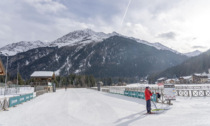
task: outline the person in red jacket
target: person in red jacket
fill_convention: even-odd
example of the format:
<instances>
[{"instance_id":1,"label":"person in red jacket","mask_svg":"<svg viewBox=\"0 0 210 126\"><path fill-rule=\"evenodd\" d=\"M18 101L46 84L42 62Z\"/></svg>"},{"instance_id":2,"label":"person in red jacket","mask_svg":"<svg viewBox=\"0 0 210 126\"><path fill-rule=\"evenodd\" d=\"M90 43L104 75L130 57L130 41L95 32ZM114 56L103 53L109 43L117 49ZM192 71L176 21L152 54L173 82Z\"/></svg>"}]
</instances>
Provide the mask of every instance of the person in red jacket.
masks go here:
<instances>
[{"instance_id":1,"label":"person in red jacket","mask_svg":"<svg viewBox=\"0 0 210 126\"><path fill-rule=\"evenodd\" d=\"M149 87L146 87L145 90L145 95L146 105L147 113L151 114L151 98L152 94L150 90L149 91Z\"/></svg>"}]
</instances>

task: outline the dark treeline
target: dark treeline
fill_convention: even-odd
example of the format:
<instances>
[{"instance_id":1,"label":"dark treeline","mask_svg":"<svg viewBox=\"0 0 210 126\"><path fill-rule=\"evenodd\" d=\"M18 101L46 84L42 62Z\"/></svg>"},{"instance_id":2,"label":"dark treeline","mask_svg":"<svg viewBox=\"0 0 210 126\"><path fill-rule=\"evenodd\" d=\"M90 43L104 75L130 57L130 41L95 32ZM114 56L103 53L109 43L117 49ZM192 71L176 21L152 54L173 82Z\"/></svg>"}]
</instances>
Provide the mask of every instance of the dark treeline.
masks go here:
<instances>
[{"instance_id":1,"label":"dark treeline","mask_svg":"<svg viewBox=\"0 0 210 126\"><path fill-rule=\"evenodd\" d=\"M118 85L122 85L124 83L128 84L132 83L136 83L139 82L139 78L137 77L130 78L124 77L114 77L110 78L112 77L108 77L106 78L99 78L95 79L98 81L96 82L101 81L102 81L104 86L109 86Z\"/></svg>"},{"instance_id":2,"label":"dark treeline","mask_svg":"<svg viewBox=\"0 0 210 126\"><path fill-rule=\"evenodd\" d=\"M94 76L90 75L81 75L71 74L67 76L57 76L51 81L55 83L57 87L66 87L64 86L71 87L92 87L96 85L96 78L95 80ZM36 81L33 79L23 80L20 74L18 74L18 84L21 85L29 85L31 84ZM13 84L17 84L17 77L15 78L16 77L11 77L8 75L7 79L7 83ZM0 82L3 83L5 82L5 76L1 76L0 78Z\"/></svg>"},{"instance_id":3,"label":"dark treeline","mask_svg":"<svg viewBox=\"0 0 210 126\"><path fill-rule=\"evenodd\" d=\"M130 78L122 77L112 77L100 78L96 78L92 75L81 75L71 74L67 76L56 76L55 79L51 80L56 84L56 87L66 87L64 86L71 87L79 88L82 87L91 87L98 86L96 85L99 81L103 82L104 87L105 86L122 85L126 83L126 84L139 82L139 78L137 77ZM18 72L18 85L29 85L36 81L33 79L24 80ZM8 73L7 82L10 82L10 84L17 84L17 77L10 77L10 76ZM5 82L5 76L0 76L0 82L3 83Z\"/></svg>"},{"instance_id":4,"label":"dark treeline","mask_svg":"<svg viewBox=\"0 0 210 126\"><path fill-rule=\"evenodd\" d=\"M18 85L29 85L31 81L32 82L34 81L32 79L24 80L20 74L19 72L17 77L11 77L9 73L8 72L7 76L7 83L12 84L17 84L17 78L18 80ZM5 83L5 79L6 77L4 76L0 76L0 83Z\"/></svg>"},{"instance_id":5,"label":"dark treeline","mask_svg":"<svg viewBox=\"0 0 210 126\"><path fill-rule=\"evenodd\" d=\"M71 87L92 87L96 85L96 78L95 80L94 76L90 75L81 75L71 74L68 76L57 76L55 80L54 79L54 83L56 83L56 86L59 87L66 87L64 86Z\"/></svg>"}]
</instances>

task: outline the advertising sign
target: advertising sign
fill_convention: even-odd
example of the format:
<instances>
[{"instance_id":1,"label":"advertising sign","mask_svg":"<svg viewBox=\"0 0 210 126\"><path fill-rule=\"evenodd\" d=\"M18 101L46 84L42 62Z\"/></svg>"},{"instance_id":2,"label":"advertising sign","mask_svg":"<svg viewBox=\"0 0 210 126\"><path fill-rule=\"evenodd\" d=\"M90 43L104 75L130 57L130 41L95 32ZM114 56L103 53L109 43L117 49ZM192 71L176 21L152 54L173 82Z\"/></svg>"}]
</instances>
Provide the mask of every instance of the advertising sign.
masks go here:
<instances>
[{"instance_id":1,"label":"advertising sign","mask_svg":"<svg viewBox=\"0 0 210 126\"><path fill-rule=\"evenodd\" d=\"M27 94L19 96L9 98L9 107L11 107L22 103L27 101L31 99L33 99L33 93L29 94Z\"/></svg>"},{"instance_id":2,"label":"advertising sign","mask_svg":"<svg viewBox=\"0 0 210 126\"><path fill-rule=\"evenodd\" d=\"M170 84L165 84L164 87L164 96L165 100L176 100L175 93L176 93L175 86L176 85Z\"/></svg>"}]
</instances>

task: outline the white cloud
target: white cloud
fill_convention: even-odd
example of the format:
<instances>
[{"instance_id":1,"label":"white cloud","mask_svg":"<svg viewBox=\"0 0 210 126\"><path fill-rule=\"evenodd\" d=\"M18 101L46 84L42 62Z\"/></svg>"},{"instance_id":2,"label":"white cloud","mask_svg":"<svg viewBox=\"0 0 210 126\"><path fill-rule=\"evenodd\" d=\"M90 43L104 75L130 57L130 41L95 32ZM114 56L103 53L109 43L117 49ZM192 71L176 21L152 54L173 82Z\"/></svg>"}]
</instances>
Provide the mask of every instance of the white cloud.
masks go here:
<instances>
[{"instance_id":1,"label":"white cloud","mask_svg":"<svg viewBox=\"0 0 210 126\"><path fill-rule=\"evenodd\" d=\"M199 1L195 0L185 0L187 1L179 0L146 0L132 0L123 24L121 25L122 18L129 0L114 0L110 1L104 0L93 0L89 1L85 0L21 0L23 1L15 0L5 0L0 2L0 38L1 46L6 44L23 40L39 40L46 41L44 40L52 41L74 30L86 28L90 28L96 31L110 32L115 31L128 36L131 36L151 42L159 42L165 45L181 52L186 52L193 51L195 46L203 46L210 48L209 40L210 26L209 24L210 20L209 14L210 12L210 1L206 0ZM199 50L205 51L204 47Z\"/></svg>"},{"instance_id":2,"label":"white cloud","mask_svg":"<svg viewBox=\"0 0 210 126\"><path fill-rule=\"evenodd\" d=\"M58 2L50 0L23 0L32 6L35 7L38 12L42 14L49 13L56 13L67 9L66 6L65 6L62 4Z\"/></svg>"}]
</instances>

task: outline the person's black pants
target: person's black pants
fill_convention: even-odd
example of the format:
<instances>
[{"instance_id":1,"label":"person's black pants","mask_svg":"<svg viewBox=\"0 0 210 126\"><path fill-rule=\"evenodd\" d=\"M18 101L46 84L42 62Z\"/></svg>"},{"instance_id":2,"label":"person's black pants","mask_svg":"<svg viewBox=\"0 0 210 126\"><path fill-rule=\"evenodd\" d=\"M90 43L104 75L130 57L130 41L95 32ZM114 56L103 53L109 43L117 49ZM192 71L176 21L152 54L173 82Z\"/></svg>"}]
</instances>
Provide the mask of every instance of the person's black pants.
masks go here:
<instances>
[{"instance_id":1,"label":"person's black pants","mask_svg":"<svg viewBox=\"0 0 210 126\"><path fill-rule=\"evenodd\" d=\"M146 103L146 105L147 113L151 112L151 100L147 100Z\"/></svg>"}]
</instances>

